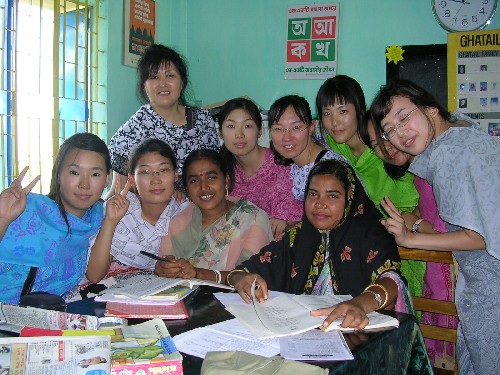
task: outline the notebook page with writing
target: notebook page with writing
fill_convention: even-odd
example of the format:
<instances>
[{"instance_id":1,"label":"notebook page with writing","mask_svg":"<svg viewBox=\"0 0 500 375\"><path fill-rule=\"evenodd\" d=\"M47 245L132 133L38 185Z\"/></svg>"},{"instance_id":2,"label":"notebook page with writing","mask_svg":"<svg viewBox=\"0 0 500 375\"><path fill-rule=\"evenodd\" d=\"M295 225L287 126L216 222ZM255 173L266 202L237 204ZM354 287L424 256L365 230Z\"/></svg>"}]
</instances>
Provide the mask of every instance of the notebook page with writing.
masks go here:
<instances>
[{"instance_id":1,"label":"notebook page with writing","mask_svg":"<svg viewBox=\"0 0 500 375\"><path fill-rule=\"evenodd\" d=\"M321 308L330 307L339 303L352 299L352 297L348 295L333 295L329 296L323 295L294 295L292 298L309 310L313 310ZM373 311L367 314L369 320L369 324L364 330L395 327L399 327L399 321L395 318ZM346 331L352 331L355 329L341 327L343 317L337 319L329 325L329 327L325 329L320 327L326 331L337 330Z\"/></svg>"},{"instance_id":2,"label":"notebook page with writing","mask_svg":"<svg viewBox=\"0 0 500 375\"><path fill-rule=\"evenodd\" d=\"M137 299L157 297L157 298L161 298L161 296L154 296L163 291L174 287L180 285L191 288L196 285L205 285L225 289L234 290L231 287L221 284L205 280L195 279L185 279L160 277L155 275L136 275L116 284L113 286L105 290L105 294L123 295L128 297Z\"/></svg>"},{"instance_id":3,"label":"notebook page with writing","mask_svg":"<svg viewBox=\"0 0 500 375\"><path fill-rule=\"evenodd\" d=\"M312 317L308 310L295 301L288 295L285 294L262 303L257 302L255 296L255 280L252 289L252 297L253 303L246 305L230 305L226 309L233 314L241 323L247 329L258 338L274 338L297 334L303 332L319 327L323 322L324 319L320 317Z\"/></svg>"}]
</instances>

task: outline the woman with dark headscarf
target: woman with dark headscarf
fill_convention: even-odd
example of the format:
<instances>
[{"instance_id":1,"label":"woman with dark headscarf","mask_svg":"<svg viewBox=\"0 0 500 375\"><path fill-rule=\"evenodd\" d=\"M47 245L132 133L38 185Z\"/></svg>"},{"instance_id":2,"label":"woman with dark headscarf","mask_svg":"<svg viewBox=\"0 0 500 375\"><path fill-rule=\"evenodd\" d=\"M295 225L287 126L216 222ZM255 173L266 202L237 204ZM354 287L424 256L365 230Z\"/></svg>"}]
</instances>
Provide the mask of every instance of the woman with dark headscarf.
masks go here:
<instances>
[{"instance_id":1,"label":"woman with dark headscarf","mask_svg":"<svg viewBox=\"0 0 500 375\"><path fill-rule=\"evenodd\" d=\"M316 294L320 295L347 294L354 296L351 300L330 308L317 310L314 315L329 315L323 325L327 326L337 318L344 315L343 326L361 329L368 324L367 314L373 310L395 308L400 311L407 311L411 304L407 298L407 290L399 274L400 260L395 242L380 223L381 215L370 200L352 168L344 162L333 160L326 160L318 163L312 168L306 186L305 213L301 227L290 229L281 241L271 243L228 275L227 283L233 286L248 303L254 279L260 287L255 294L259 301L266 299L269 289L296 294Z\"/></svg>"}]
</instances>

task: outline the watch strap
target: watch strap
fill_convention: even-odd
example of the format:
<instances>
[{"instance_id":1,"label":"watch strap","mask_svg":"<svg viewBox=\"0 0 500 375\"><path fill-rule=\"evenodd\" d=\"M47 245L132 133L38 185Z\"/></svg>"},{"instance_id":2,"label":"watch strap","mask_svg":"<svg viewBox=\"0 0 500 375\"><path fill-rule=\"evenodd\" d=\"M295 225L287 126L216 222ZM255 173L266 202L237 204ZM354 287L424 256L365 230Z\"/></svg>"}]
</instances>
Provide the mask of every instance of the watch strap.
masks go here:
<instances>
[{"instance_id":1,"label":"watch strap","mask_svg":"<svg viewBox=\"0 0 500 375\"><path fill-rule=\"evenodd\" d=\"M415 221L411 228L411 231L415 233L417 233L419 230L419 226L423 220L424 219L419 219Z\"/></svg>"},{"instance_id":2,"label":"watch strap","mask_svg":"<svg viewBox=\"0 0 500 375\"><path fill-rule=\"evenodd\" d=\"M382 296L378 293L374 291L369 289L366 289L365 288L364 293L368 293L372 294L374 298L378 303L378 308L379 310L382 305Z\"/></svg>"}]
</instances>

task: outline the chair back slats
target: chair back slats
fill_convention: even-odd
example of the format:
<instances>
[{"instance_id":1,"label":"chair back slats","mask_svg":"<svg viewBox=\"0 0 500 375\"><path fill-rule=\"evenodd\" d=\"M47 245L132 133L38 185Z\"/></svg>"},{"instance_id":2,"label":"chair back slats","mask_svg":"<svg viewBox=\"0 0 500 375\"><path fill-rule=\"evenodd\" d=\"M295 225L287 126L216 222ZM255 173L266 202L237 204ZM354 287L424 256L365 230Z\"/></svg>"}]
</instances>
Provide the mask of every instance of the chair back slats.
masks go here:
<instances>
[{"instance_id":1,"label":"chair back slats","mask_svg":"<svg viewBox=\"0 0 500 375\"><path fill-rule=\"evenodd\" d=\"M457 316L456 306L454 302L435 300L429 298L412 296L414 303L415 310L447 315Z\"/></svg>"},{"instance_id":2,"label":"chair back slats","mask_svg":"<svg viewBox=\"0 0 500 375\"><path fill-rule=\"evenodd\" d=\"M420 326L422 333L425 338L432 339L449 342L456 343L457 339L457 333L455 329L440 327L429 325L424 324L420 324Z\"/></svg>"},{"instance_id":3,"label":"chair back slats","mask_svg":"<svg viewBox=\"0 0 500 375\"><path fill-rule=\"evenodd\" d=\"M430 262L442 263L453 264L453 255L451 251L436 251L416 249L410 249L402 247L398 247L398 249L401 259L410 260L416 260Z\"/></svg>"},{"instance_id":4,"label":"chair back slats","mask_svg":"<svg viewBox=\"0 0 500 375\"><path fill-rule=\"evenodd\" d=\"M410 249L402 247L397 247L402 260L413 260L438 263L454 264L454 258L451 251L435 251L416 249ZM412 296L414 303L415 310L425 312L435 313L453 316L457 316L457 312L455 303L451 302L435 300L429 298ZM457 339L457 334L456 329L448 328L425 324L420 323L420 327L424 338L456 343ZM440 373L450 373L458 375L458 365L456 362L454 371L439 369Z\"/></svg>"}]
</instances>

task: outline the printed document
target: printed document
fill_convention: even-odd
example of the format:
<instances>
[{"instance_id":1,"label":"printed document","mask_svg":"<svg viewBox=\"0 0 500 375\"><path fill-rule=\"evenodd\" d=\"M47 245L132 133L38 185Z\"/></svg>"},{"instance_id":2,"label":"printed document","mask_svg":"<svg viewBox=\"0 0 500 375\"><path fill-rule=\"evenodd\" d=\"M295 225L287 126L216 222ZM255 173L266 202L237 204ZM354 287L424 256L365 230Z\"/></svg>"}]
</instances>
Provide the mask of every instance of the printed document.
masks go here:
<instances>
[{"instance_id":1,"label":"printed document","mask_svg":"<svg viewBox=\"0 0 500 375\"><path fill-rule=\"evenodd\" d=\"M194 329L176 336L173 339L176 346L179 351L187 354L196 356L201 358L205 358L206 353L210 351L242 351L267 357L271 357L279 354L280 350L280 346L278 340L273 339L267 340L256 339L255 336L249 333L235 318L227 321L204 327Z\"/></svg>"},{"instance_id":2,"label":"printed document","mask_svg":"<svg viewBox=\"0 0 500 375\"><path fill-rule=\"evenodd\" d=\"M337 330L335 331L325 332L317 329L291 336L283 337L279 339L281 356L287 359L294 360L317 361L329 361L352 360L354 358L341 332Z\"/></svg>"}]
</instances>

